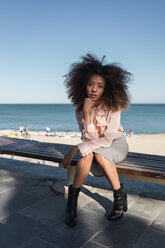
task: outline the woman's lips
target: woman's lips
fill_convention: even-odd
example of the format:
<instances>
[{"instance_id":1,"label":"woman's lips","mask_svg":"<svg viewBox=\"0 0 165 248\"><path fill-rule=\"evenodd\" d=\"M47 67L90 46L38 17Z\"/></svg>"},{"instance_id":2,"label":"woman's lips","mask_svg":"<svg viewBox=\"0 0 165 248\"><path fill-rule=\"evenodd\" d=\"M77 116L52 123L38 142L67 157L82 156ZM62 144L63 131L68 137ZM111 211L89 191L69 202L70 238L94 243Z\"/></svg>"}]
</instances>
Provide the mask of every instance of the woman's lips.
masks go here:
<instances>
[{"instance_id":1,"label":"woman's lips","mask_svg":"<svg viewBox=\"0 0 165 248\"><path fill-rule=\"evenodd\" d=\"M90 94L90 98L96 98L97 96L98 95L92 94Z\"/></svg>"}]
</instances>

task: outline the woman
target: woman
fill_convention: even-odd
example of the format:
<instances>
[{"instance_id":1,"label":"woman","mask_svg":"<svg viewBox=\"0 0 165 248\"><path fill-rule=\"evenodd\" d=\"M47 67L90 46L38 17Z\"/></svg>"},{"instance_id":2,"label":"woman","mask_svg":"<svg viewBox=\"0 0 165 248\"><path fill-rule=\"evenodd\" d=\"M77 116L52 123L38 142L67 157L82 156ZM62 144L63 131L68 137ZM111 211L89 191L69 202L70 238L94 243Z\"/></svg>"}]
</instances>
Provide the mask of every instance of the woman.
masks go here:
<instances>
[{"instance_id":1,"label":"woman","mask_svg":"<svg viewBox=\"0 0 165 248\"><path fill-rule=\"evenodd\" d=\"M128 147L124 131L120 123L121 110L127 108L129 104L128 88L127 84L130 78L131 74L115 64L103 64L104 56L101 62L94 56L87 54L80 63L74 63L71 67L69 72L66 76L65 84L68 90L68 95L76 109L76 115L80 130L82 134L82 140L83 142L73 147L65 156L63 160L63 167L68 168L76 152L79 152L82 156L78 162L73 184L69 186L68 198L66 216L66 223L70 226L74 226L77 222L77 200L81 187L88 175L93 161L95 159L112 185L114 192L114 202L113 209L107 218L113 221L121 219L123 215L123 212L127 212L127 195L123 187L120 183L115 163L122 161L126 156L128 152Z\"/></svg>"}]
</instances>

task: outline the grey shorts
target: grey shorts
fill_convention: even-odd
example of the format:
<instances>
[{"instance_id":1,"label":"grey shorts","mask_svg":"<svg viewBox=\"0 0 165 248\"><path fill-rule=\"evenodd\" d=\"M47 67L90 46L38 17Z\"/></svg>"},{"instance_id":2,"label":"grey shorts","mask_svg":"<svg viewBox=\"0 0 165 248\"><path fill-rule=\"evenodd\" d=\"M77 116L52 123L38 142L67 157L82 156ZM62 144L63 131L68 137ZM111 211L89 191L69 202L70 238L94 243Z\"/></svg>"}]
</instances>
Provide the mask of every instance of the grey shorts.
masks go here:
<instances>
[{"instance_id":1,"label":"grey shorts","mask_svg":"<svg viewBox=\"0 0 165 248\"><path fill-rule=\"evenodd\" d=\"M112 163L115 164L124 160L126 157L128 153L128 144L126 138L127 137L123 134L117 139L113 140L113 141L110 147L100 148L97 149L93 152L101 155L104 157ZM91 168L90 172L95 176L105 176L104 172L103 171L99 165L94 161Z\"/></svg>"}]
</instances>

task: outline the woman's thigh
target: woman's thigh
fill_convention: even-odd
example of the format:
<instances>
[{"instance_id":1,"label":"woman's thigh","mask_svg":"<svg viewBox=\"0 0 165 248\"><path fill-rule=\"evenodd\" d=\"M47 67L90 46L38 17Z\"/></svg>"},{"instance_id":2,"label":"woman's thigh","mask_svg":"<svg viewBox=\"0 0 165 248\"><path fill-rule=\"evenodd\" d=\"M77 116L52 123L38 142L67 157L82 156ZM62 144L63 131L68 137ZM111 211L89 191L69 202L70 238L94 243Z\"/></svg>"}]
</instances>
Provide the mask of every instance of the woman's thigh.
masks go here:
<instances>
[{"instance_id":1,"label":"woman's thigh","mask_svg":"<svg viewBox=\"0 0 165 248\"><path fill-rule=\"evenodd\" d=\"M112 163L114 164L120 162L124 160L128 153L128 145L125 137L124 137L113 141L110 147L102 148L100 148L94 151L96 154L100 154L101 155L107 159Z\"/></svg>"}]
</instances>

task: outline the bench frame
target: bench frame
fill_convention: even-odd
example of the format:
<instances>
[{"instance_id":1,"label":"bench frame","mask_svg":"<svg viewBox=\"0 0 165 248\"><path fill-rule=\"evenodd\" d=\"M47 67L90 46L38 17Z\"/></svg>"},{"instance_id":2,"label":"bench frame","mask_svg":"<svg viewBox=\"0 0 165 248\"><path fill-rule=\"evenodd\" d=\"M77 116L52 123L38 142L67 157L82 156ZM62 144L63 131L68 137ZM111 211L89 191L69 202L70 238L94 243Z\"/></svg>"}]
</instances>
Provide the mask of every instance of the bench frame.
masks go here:
<instances>
[{"instance_id":1,"label":"bench frame","mask_svg":"<svg viewBox=\"0 0 165 248\"><path fill-rule=\"evenodd\" d=\"M0 154L8 154L12 156L16 156L27 157L35 159L39 159L45 161L51 161L56 163L61 164L63 157L70 149L72 145L61 144L57 143L53 143L39 142L30 140L14 138L10 138L2 136L0 138ZM131 179L160 184L165 184L165 156L152 155L148 154L137 153L129 152L125 160L117 164L117 169L119 176ZM72 184L75 173L77 161L81 156L77 152L72 161L71 167L68 170L68 185Z\"/></svg>"}]
</instances>

